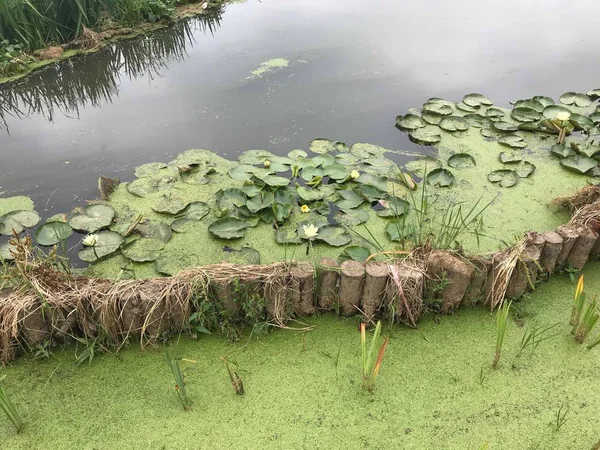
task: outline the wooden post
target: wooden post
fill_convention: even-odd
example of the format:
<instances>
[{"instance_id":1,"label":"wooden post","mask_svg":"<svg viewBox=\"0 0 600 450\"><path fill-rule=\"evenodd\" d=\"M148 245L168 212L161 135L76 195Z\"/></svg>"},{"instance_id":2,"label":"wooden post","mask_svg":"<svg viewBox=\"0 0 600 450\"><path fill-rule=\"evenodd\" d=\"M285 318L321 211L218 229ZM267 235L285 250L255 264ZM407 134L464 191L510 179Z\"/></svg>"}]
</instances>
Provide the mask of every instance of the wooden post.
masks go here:
<instances>
[{"instance_id":1,"label":"wooden post","mask_svg":"<svg viewBox=\"0 0 600 450\"><path fill-rule=\"evenodd\" d=\"M363 264L352 260L342 262L341 267L341 274L339 294L339 301L342 314L346 316L354 315L357 311L357 307L359 306L363 288L365 271Z\"/></svg>"},{"instance_id":2,"label":"wooden post","mask_svg":"<svg viewBox=\"0 0 600 450\"><path fill-rule=\"evenodd\" d=\"M443 300L442 306L440 310L443 313L450 313L459 307L464 297L469 286L475 269L469 264L461 259L447 252L437 250L430 252L428 260L428 269L430 278L429 283L440 283L443 285L441 293Z\"/></svg>"},{"instance_id":3,"label":"wooden post","mask_svg":"<svg viewBox=\"0 0 600 450\"><path fill-rule=\"evenodd\" d=\"M543 234L545 244L540 257L540 265L544 273L551 275L554 271L556 266L556 262L561 252L563 245L563 238L560 234L551 231Z\"/></svg>"},{"instance_id":4,"label":"wooden post","mask_svg":"<svg viewBox=\"0 0 600 450\"><path fill-rule=\"evenodd\" d=\"M492 268L492 263L490 259L475 256L468 259L473 265L474 270L470 285L464 299L464 304L469 305L469 306L477 303L485 298L485 287L488 275Z\"/></svg>"},{"instance_id":5,"label":"wooden post","mask_svg":"<svg viewBox=\"0 0 600 450\"><path fill-rule=\"evenodd\" d=\"M312 264L305 262L298 262L297 265L290 269L290 279L288 292L295 315L304 316L314 314L315 310L313 299L314 287L314 270Z\"/></svg>"},{"instance_id":6,"label":"wooden post","mask_svg":"<svg viewBox=\"0 0 600 450\"><path fill-rule=\"evenodd\" d=\"M319 275L320 286L319 288L320 292L318 304L320 309L327 310L332 310L334 307L338 299L338 287L340 275L340 271L339 266L336 260L332 258L322 258L318 269Z\"/></svg>"},{"instance_id":7,"label":"wooden post","mask_svg":"<svg viewBox=\"0 0 600 450\"><path fill-rule=\"evenodd\" d=\"M367 263L365 268L366 274L362 299L362 310L366 318L369 320L373 317L381 305L384 298L388 277L388 268L386 263L372 261Z\"/></svg>"},{"instance_id":8,"label":"wooden post","mask_svg":"<svg viewBox=\"0 0 600 450\"><path fill-rule=\"evenodd\" d=\"M525 234L528 241L528 245L529 244L536 246L540 251L540 253L543 252L543 249L545 245L545 240L543 235L537 232L529 232Z\"/></svg>"},{"instance_id":9,"label":"wooden post","mask_svg":"<svg viewBox=\"0 0 600 450\"><path fill-rule=\"evenodd\" d=\"M587 261L591 251L598 239L598 234L594 231L586 228L582 228L579 230L579 236L575 242L567 258L566 263L571 265L575 269L581 270Z\"/></svg>"},{"instance_id":10,"label":"wooden post","mask_svg":"<svg viewBox=\"0 0 600 450\"><path fill-rule=\"evenodd\" d=\"M530 243L521 254L507 287L506 294L506 298L512 299L517 298L524 294L527 289L531 287L530 283L535 283L538 271L538 267L540 256L540 251L538 247Z\"/></svg>"},{"instance_id":11,"label":"wooden post","mask_svg":"<svg viewBox=\"0 0 600 450\"><path fill-rule=\"evenodd\" d=\"M579 234L571 225L565 224L557 227L556 231L563 239L563 244L561 250L558 257L557 256L556 265L557 267L561 267L564 265L575 242L579 236Z\"/></svg>"}]
</instances>

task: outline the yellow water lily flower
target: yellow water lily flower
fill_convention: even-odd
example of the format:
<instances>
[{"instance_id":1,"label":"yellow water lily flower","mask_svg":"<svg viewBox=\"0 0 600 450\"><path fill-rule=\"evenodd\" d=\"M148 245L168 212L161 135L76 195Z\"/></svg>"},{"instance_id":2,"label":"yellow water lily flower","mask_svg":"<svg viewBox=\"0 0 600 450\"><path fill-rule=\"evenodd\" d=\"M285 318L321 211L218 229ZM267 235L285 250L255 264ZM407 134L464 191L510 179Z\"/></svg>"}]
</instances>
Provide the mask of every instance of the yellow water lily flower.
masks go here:
<instances>
[{"instance_id":1,"label":"yellow water lily flower","mask_svg":"<svg viewBox=\"0 0 600 450\"><path fill-rule=\"evenodd\" d=\"M300 209L302 213L306 213L310 212L310 208L306 205L302 205Z\"/></svg>"},{"instance_id":2,"label":"yellow water lily flower","mask_svg":"<svg viewBox=\"0 0 600 450\"><path fill-rule=\"evenodd\" d=\"M303 228L303 232L306 237L310 239L311 238L316 237L318 233L318 229L315 225L311 224L309 225L304 225Z\"/></svg>"},{"instance_id":3,"label":"yellow water lily flower","mask_svg":"<svg viewBox=\"0 0 600 450\"><path fill-rule=\"evenodd\" d=\"M92 247L96 246L97 242L98 236L97 234L89 234L83 238L82 243L85 246Z\"/></svg>"},{"instance_id":4,"label":"yellow water lily flower","mask_svg":"<svg viewBox=\"0 0 600 450\"><path fill-rule=\"evenodd\" d=\"M569 112L565 111L559 111L556 116L556 119L561 121L565 121L570 119L571 114Z\"/></svg>"},{"instance_id":5,"label":"yellow water lily flower","mask_svg":"<svg viewBox=\"0 0 600 450\"><path fill-rule=\"evenodd\" d=\"M265 168L269 168L271 163L269 160L265 160L264 163L263 162Z\"/></svg>"},{"instance_id":6,"label":"yellow water lily flower","mask_svg":"<svg viewBox=\"0 0 600 450\"><path fill-rule=\"evenodd\" d=\"M360 175L360 174L357 170L353 170L350 175L350 176L353 180L357 179Z\"/></svg>"}]
</instances>

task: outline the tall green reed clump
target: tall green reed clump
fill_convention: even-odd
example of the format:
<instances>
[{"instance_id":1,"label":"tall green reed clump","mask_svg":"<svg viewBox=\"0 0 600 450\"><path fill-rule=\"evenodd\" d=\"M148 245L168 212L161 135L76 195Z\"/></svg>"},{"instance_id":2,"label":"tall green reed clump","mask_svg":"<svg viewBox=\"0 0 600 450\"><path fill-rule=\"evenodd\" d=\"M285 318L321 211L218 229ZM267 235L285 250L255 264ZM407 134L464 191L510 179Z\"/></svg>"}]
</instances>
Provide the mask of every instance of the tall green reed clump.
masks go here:
<instances>
[{"instance_id":1,"label":"tall green reed clump","mask_svg":"<svg viewBox=\"0 0 600 450\"><path fill-rule=\"evenodd\" d=\"M26 50L33 50L45 47L50 44L58 44L67 42L81 35L84 27L94 27L105 21L110 21L125 25L134 25L143 22L152 22L171 15L176 4L181 2L177 0L0 0L0 40L6 39L10 42L21 44Z\"/></svg>"},{"instance_id":2,"label":"tall green reed clump","mask_svg":"<svg viewBox=\"0 0 600 450\"><path fill-rule=\"evenodd\" d=\"M376 359L374 359L375 355L376 347L378 343L381 331L381 323L379 320L376 325L373 337L369 348L367 351L366 334L366 324L362 322L360 326L361 334L362 373L363 379L363 388L372 393L379 372L386 348L389 342L389 337L385 338L380 348Z\"/></svg>"},{"instance_id":3,"label":"tall green reed clump","mask_svg":"<svg viewBox=\"0 0 600 450\"><path fill-rule=\"evenodd\" d=\"M192 405L192 402L187 395L186 386L183 373L180 364L179 359L173 358L168 350L165 355L167 363L172 371L173 376L175 380L175 389L178 395L178 399L182 406L185 411L190 410Z\"/></svg>"},{"instance_id":4,"label":"tall green reed clump","mask_svg":"<svg viewBox=\"0 0 600 450\"><path fill-rule=\"evenodd\" d=\"M501 353L505 337L509 314L512 302L505 301L498 309L496 316L496 342L495 353L493 362L492 366L495 370L497 368L501 357Z\"/></svg>"},{"instance_id":5,"label":"tall green reed clump","mask_svg":"<svg viewBox=\"0 0 600 450\"><path fill-rule=\"evenodd\" d=\"M2 375L0 378L0 409L2 409L10 421L11 421L18 433L23 429L24 424L20 416L7 394L1 382L5 379L6 375Z\"/></svg>"},{"instance_id":6,"label":"tall green reed clump","mask_svg":"<svg viewBox=\"0 0 600 450\"><path fill-rule=\"evenodd\" d=\"M574 334L576 341L580 344L584 342L597 325L600 318L600 312L597 299L588 300L584 291L584 276L581 274L576 288L570 323L572 326L572 334ZM592 348L600 343L600 338L590 344L588 348Z\"/></svg>"}]
</instances>

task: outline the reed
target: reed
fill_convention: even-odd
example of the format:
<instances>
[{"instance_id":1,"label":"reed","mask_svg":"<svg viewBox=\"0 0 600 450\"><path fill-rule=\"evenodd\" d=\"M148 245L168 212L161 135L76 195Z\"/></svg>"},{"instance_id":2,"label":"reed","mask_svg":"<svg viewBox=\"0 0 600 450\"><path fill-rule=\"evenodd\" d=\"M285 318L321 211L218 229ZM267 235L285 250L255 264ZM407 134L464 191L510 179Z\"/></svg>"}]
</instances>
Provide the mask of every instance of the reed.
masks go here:
<instances>
[{"instance_id":1,"label":"reed","mask_svg":"<svg viewBox=\"0 0 600 450\"><path fill-rule=\"evenodd\" d=\"M505 336L508 320L508 318L512 302L506 302L506 300L498 310L496 314L496 329L497 333L496 338L496 343L495 354L492 366L495 370L497 368L501 357L501 353Z\"/></svg>"},{"instance_id":2,"label":"reed","mask_svg":"<svg viewBox=\"0 0 600 450\"><path fill-rule=\"evenodd\" d=\"M373 337L369 348L367 351L366 334L366 323L360 323L361 337L362 369L363 381L363 388L372 393L379 372L386 348L389 342L389 337L385 338L380 348L376 359L374 359L377 343L378 343L381 331L381 323L379 320L376 325Z\"/></svg>"},{"instance_id":3,"label":"reed","mask_svg":"<svg viewBox=\"0 0 600 450\"><path fill-rule=\"evenodd\" d=\"M175 389L177 393L179 402L180 402L185 411L191 410L192 402L187 395L186 386L183 373L178 359L173 358L168 350L165 355L167 363L172 371L173 376L175 380Z\"/></svg>"},{"instance_id":4,"label":"reed","mask_svg":"<svg viewBox=\"0 0 600 450\"><path fill-rule=\"evenodd\" d=\"M2 382L7 375L2 375L0 378L0 407L14 426L17 432L20 433L23 428L24 424L20 416L7 394L3 386Z\"/></svg>"}]
</instances>

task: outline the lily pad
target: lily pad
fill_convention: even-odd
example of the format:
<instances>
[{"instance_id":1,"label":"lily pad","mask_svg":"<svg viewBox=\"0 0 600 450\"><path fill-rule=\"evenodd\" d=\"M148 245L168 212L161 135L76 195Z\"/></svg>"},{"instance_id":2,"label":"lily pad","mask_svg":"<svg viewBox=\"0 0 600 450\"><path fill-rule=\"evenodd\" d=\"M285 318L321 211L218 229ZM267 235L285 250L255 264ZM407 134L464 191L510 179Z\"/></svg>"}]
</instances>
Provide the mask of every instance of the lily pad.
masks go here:
<instances>
[{"instance_id":1,"label":"lily pad","mask_svg":"<svg viewBox=\"0 0 600 450\"><path fill-rule=\"evenodd\" d=\"M519 178L517 174L514 170L503 169L491 172L488 176L488 180L493 183L499 183L502 187L506 188L511 187L517 184Z\"/></svg>"},{"instance_id":2,"label":"lily pad","mask_svg":"<svg viewBox=\"0 0 600 450\"><path fill-rule=\"evenodd\" d=\"M122 248L122 254L131 261L138 262L151 262L157 260L165 246L164 242L158 239L146 238L139 238Z\"/></svg>"},{"instance_id":3,"label":"lily pad","mask_svg":"<svg viewBox=\"0 0 600 450\"><path fill-rule=\"evenodd\" d=\"M595 124L592 119L586 116L576 113L572 113L569 120L574 127L574 129L579 131L582 130L588 131L594 128Z\"/></svg>"},{"instance_id":4,"label":"lily pad","mask_svg":"<svg viewBox=\"0 0 600 450\"><path fill-rule=\"evenodd\" d=\"M135 168L134 173L137 178L150 177L160 177L160 171L169 168L167 164L160 162L155 162L151 163L148 163L141 166Z\"/></svg>"},{"instance_id":5,"label":"lily pad","mask_svg":"<svg viewBox=\"0 0 600 450\"><path fill-rule=\"evenodd\" d=\"M402 241L405 237L405 224L400 220L396 220L391 222L386 226L385 230L389 237L393 241L398 242Z\"/></svg>"},{"instance_id":6,"label":"lily pad","mask_svg":"<svg viewBox=\"0 0 600 450\"><path fill-rule=\"evenodd\" d=\"M230 169L228 173L231 178L238 181L249 181L254 173L255 167L251 165L240 164Z\"/></svg>"},{"instance_id":7,"label":"lily pad","mask_svg":"<svg viewBox=\"0 0 600 450\"><path fill-rule=\"evenodd\" d=\"M109 226L112 222L115 216L115 212L112 206L101 204L87 206L83 211L83 213L74 215L69 221L68 223L74 230L82 232L92 233L98 230Z\"/></svg>"},{"instance_id":8,"label":"lily pad","mask_svg":"<svg viewBox=\"0 0 600 450\"><path fill-rule=\"evenodd\" d=\"M365 223L369 220L369 213L363 209L351 209L346 211L340 211L335 214L334 219L337 223L347 226L356 226Z\"/></svg>"},{"instance_id":9,"label":"lily pad","mask_svg":"<svg viewBox=\"0 0 600 450\"><path fill-rule=\"evenodd\" d=\"M573 142L571 144L571 148L578 153L584 155L588 157L593 158L600 153L600 145L597 145L589 143L583 143L577 144Z\"/></svg>"},{"instance_id":10,"label":"lily pad","mask_svg":"<svg viewBox=\"0 0 600 450\"><path fill-rule=\"evenodd\" d=\"M343 152L349 150L344 142L334 141L327 139L318 138L310 142L309 149L312 153L322 154L336 151L339 152Z\"/></svg>"},{"instance_id":11,"label":"lily pad","mask_svg":"<svg viewBox=\"0 0 600 450\"><path fill-rule=\"evenodd\" d=\"M533 99L529 99L525 100L520 100L514 103L514 109L524 108L533 110L541 114L547 105L537 100Z\"/></svg>"},{"instance_id":12,"label":"lily pad","mask_svg":"<svg viewBox=\"0 0 600 450\"><path fill-rule=\"evenodd\" d=\"M425 120L421 117L413 114L407 114L403 116L397 116L396 121L396 126L400 129L404 131L409 131L425 127L427 124Z\"/></svg>"},{"instance_id":13,"label":"lily pad","mask_svg":"<svg viewBox=\"0 0 600 450\"><path fill-rule=\"evenodd\" d=\"M380 200L379 203L385 208L377 211L377 215L381 217L398 217L402 216L406 214L410 211L410 204L405 200L401 198L394 196L390 196L384 200Z\"/></svg>"},{"instance_id":14,"label":"lily pad","mask_svg":"<svg viewBox=\"0 0 600 450\"><path fill-rule=\"evenodd\" d=\"M151 238L160 240L166 244L172 237L171 226L165 222L159 221L155 221L145 220L136 227L135 231L145 238Z\"/></svg>"},{"instance_id":15,"label":"lily pad","mask_svg":"<svg viewBox=\"0 0 600 450\"><path fill-rule=\"evenodd\" d=\"M353 190L348 189L339 191L339 194L342 198L339 200L335 201L336 206L342 210L347 210L355 208L361 205L365 201L364 197Z\"/></svg>"},{"instance_id":16,"label":"lily pad","mask_svg":"<svg viewBox=\"0 0 600 450\"><path fill-rule=\"evenodd\" d=\"M598 161L592 158L582 155L572 155L564 158L560 160L561 165L566 168L579 173L584 174L598 166Z\"/></svg>"},{"instance_id":17,"label":"lily pad","mask_svg":"<svg viewBox=\"0 0 600 450\"><path fill-rule=\"evenodd\" d=\"M452 132L457 131L464 131L468 130L470 126L468 121L461 117L457 116L450 115L443 118L440 122L439 127L446 131Z\"/></svg>"},{"instance_id":18,"label":"lily pad","mask_svg":"<svg viewBox=\"0 0 600 450\"><path fill-rule=\"evenodd\" d=\"M585 94L572 92L568 92L561 95L559 99L561 103L568 105L574 105L580 107L586 107L592 104L592 100Z\"/></svg>"},{"instance_id":19,"label":"lily pad","mask_svg":"<svg viewBox=\"0 0 600 450\"><path fill-rule=\"evenodd\" d=\"M517 107L512 110L511 115L512 118L520 122L536 122L542 119L542 114L536 110L526 107Z\"/></svg>"},{"instance_id":20,"label":"lily pad","mask_svg":"<svg viewBox=\"0 0 600 450\"><path fill-rule=\"evenodd\" d=\"M387 183L388 181L386 177L380 176L375 175L367 173L362 173L355 181L359 184L372 186L382 191L387 191Z\"/></svg>"},{"instance_id":21,"label":"lily pad","mask_svg":"<svg viewBox=\"0 0 600 450\"><path fill-rule=\"evenodd\" d=\"M306 151L300 149L296 149L289 152L287 156L291 159L294 160L306 158L308 157L308 155Z\"/></svg>"},{"instance_id":22,"label":"lily pad","mask_svg":"<svg viewBox=\"0 0 600 450\"><path fill-rule=\"evenodd\" d=\"M279 187L286 186L291 182L288 178L272 175L260 174L255 172L255 176L265 183L267 185L273 187Z\"/></svg>"},{"instance_id":23,"label":"lily pad","mask_svg":"<svg viewBox=\"0 0 600 450\"><path fill-rule=\"evenodd\" d=\"M521 153L513 152L500 152L499 157L500 161L505 164L516 163L520 162L524 159Z\"/></svg>"},{"instance_id":24,"label":"lily pad","mask_svg":"<svg viewBox=\"0 0 600 450\"><path fill-rule=\"evenodd\" d=\"M26 229L35 226L40 220L40 216L35 211L23 210L18 211L13 211L6 214L0 218L0 235L12 235L13 231L18 234L22 232Z\"/></svg>"},{"instance_id":25,"label":"lily pad","mask_svg":"<svg viewBox=\"0 0 600 450\"><path fill-rule=\"evenodd\" d=\"M124 240L120 234L112 231L101 231L95 235L95 245L93 246L87 247L79 251L79 258L85 262L92 263L104 257L111 255L119 250L120 247Z\"/></svg>"},{"instance_id":26,"label":"lily pad","mask_svg":"<svg viewBox=\"0 0 600 450\"><path fill-rule=\"evenodd\" d=\"M325 191L317 189L312 189L301 186L296 189L297 194L304 203L307 203L323 199L325 195Z\"/></svg>"},{"instance_id":27,"label":"lily pad","mask_svg":"<svg viewBox=\"0 0 600 450\"><path fill-rule=\"evenodd\" d=\"M265 208L268 208L272 206L274 202L274 196L273 192L261 192L261 193L251 198L246 202L246 207L251 211L249 212L255 213Z\"/></svg>"},{"instance_id":28,"label":"lily pad","mask_svg":"<svg viewBox=\"0 0 600 450\"><path fill-rule=\"evenodd\" d=\"M431 127L427 127L418 129L409 132L409 139L413 142L420 145L432 145L437 143L441 141L441 136L439 133L439 129Z\"/></svg>"},{"instance_id":29,"label":"lily pad","mask_svg":"<svg viewBox=\"0 0 600 450\"><path fill-rule=\"evenodd\" d=\"M505 112L502 109L493 107L488 109L487 109L485 113L486 117L491 118L501 118L505 116Z\"/></svg>"},{"instance_id":30,"label":"lily pad","mask_svg":"<svg viewBox=\"0 0 600 450\"><path fill-rule=\"evenodd\" d=\"M314 240L322 241L326 243L331 246L338 247L346 245L352 241L352 236L347 232L345 228L341 226L330 225L319 228L318 233Z\"/></svg>"},{"instance_id":31,"label":"lily pad","mask_svg":"<svg viewBox=\"0 0 600 450\"><path fill-rule=\"evenodd\" d=\"M453 168L462 169L476 167L476 162L472 155L465 153L457 153L450 156L448 160L448 165Z\"/></svg>"},{"instance_id":32,"label":"lily pad","mask_svg":"<svg viewBox=\"0 0 600 450\"><path fill-rule=\"evenodd\" d=\"M213 222L208 228L210 233L222 239L236 239L241 238L245 235L245 230L249 227L248 223L239 219L231 217L224 217Z\"/></svg>"},{"instance_id":33,"label":"lily pad","mask_svg":"<svg viewBox=\"0 0 600 450\"><path fill-rule=\"evenodd\" d=\"M190 203L190 202L179 197L174 195L163 195L152 205L152 209L157 212L167 214L174 215L179 213L183 211Z\"/></svg>"},{"instance_id":34,"label":"lily pad","mask_svg":"<svg viewBox=\"0 0 600 450\"><path fill-rule=\"evenodd\" d=\"M430 113L444 116L451 115L454 111L451 103L445 101L439 102L437 101L433 102L431 100L423 105L423 114Z\"/></svg>"},{"instance_id":35,"label":"lily pad","mask_svg":"<svg viewBox=\"0 0 600 450\"><path fill-rule=\"evenodd\" d=\"M14 260L14 255L10 252L16 250L16 247L12 245L9 241L4 241L6 242L0 242L0 261L10 261Z\"/></svg>"},{"instance_id":36,"label":"lily pad","mask_svg":"<svg viewBox=\"0 0 600 450\"><path fill-rule=\"evenodd\" d=\"M238 158L239 162L246 165L262 165L266 160L270 160L277 155L272 154L270 151L254 149L253 150L249 150L242 152Z\"/></svg>"},{"instance_id":37,"label":"lily pad","mask_svg":"<svg viewBox=\"0 0 600 450\"><path fill-rule=\"evenodd\" d=\"M47 222L36 230L36 240L39 245L44 246L52 246L67 239L73 233L73 229L66 223L56 221L58 222Z\"/></svg>"},{"instance_id":38,"label":"lily pad","mask_svg":"<svg viewBox=\"0 0 600 450\"><path fill-rule=\"evenodd\" d=\"M483 116L480 114L466 114L466 115L462 117L469 122L468 123L473 127L480 128L487 126L489 124L489 120L487 117Z\"/></svg>"},{"instance_id":39,"label":"lily pad","mask_svg":"<svg viewBox=\"0 0 600 450\"><path fill-rule=\"evenodd\" d=\"M488 106L492 106L493 102L482 94L475 93L471 93L464 96L462 101L467 105L473 107Z\"/></svg>"},{"instance_id":40,"label":"lily pad","mask_svg":"<svg viewBox=\"0 0 600 450\"><path fill-rule=\"evenodd\" d=\"M437 168L429 172L426 177L428 183L435 186L443 187L447 187L453 184L455 180L454 176L451 172L446 169L441 168Z\"/></svg>"},{"instance_id":41,"label":"lily pad","mask_svg":"<svg viewBox=\"0 0 600 450\"><path fill-rule=\"evenodd\" d=\"M232 213L238 208L244 206L247 200L246 194L240 189L234 188L219 190L215 196L216 206L221 211L228 211Z\"/></svg>"},{"instance_id":42,"label":"lily pad","mask_svg":"<svg viewBox=\"0 0 600 450\"><path fill-rule=\"evenodd\" d=\"M198 265L198 257L195 255L182 255L178 253L174 255L170 254L163 254L154 262L154 266L157 272L164 275L171 276L175 275L182 270L193 267Z\"/></svg>"},{"instance_id":43,"label":"lily pad","mask_svg":"<svg viewBox=\"0 0 600 450\"><path fill-rule=\"evenodd\" d=\"M542 104L544 107L545 108L548 106L552 105L555 103L553 99L549 97L545 96L535 96L531 99L538 102Z\"/></svg>"},{"instance_id":44,"label":"lily pad","mask_svg":"<svg viewBox=\"0 0 600 450\"><path fill-rule=\"evenodd\" d=\"M282 244L298 244L302 243L302 238L297 234L296 230L289 227L278 227L275 234L275 239L277 243Z\"/></svg>"},{"instance_id":45,"label":"lily pad","mask_svg":"<svg viewBox=\"0 0 600 450\"><path fill-rule=\"evenodd\" d=\"M551 148L551 153L558 157L563 158L571 156L576 155L576 152L570 147L568 147L563 144L554 144Z\"/></svg>"},{"instance_id":46,"label":"lily pad","mask_svg":"<svg viewBox=\"0 0 600 450\"><path fill-rule=\"evenodd\" d=\"M470 106L462 102L456 104L456 108L467 113L475 113L478 111L479 107L476 107Z\"/></svg>"},{"instance_id":47,"label":"lily pad","mask_svg":"<svg viewBox=\"0 0 600 450\"><path fill-rule=\"evenodd\" d=\"M435 125L439 125L444 116L442 116L438 114L426 112L421 116L424 121L428 124Z\"/></svg>"},{"instance_id":48,"label":"lily pad","mask_svg":"<svg viewBox=\"0 0 600 450\"><path fill-rule=\"evenodd\" d=\"M527 143L525 142L523 137L518 135L506 135L499 138L498 142L503 145L508 146L512 148L523 148L527 147Z\"/></svg>"},{"instance_id":49,"label":"lily pad","mask_svg":"<svg viewBox=\"0 0 600 450\"><path fill-rule=\"evenodd\" d=\"M233 248L226 246L223 250L220 260L235 264L252 265L256 265L260 264L260 253L255 249L251 247L242 247L238 249Z\"/></svg>"},{"instance_id":50,"label":"lily pad","mask_svg":"<svg viewBox=\"0 0 600 450\"><path fill-rule=\"evenodd\" d=\"M503 132L513 132L518 131L518 126L515 124L510 123L503 121L492 122L492 126L495 130Z\"/></svg>"},{"instance_id":51,"label":"lily pad","mask_svg":"<svg viewBox=\"0 0 600 450\"><path fill-rule=\"evenodd\" d=\"M545 108L543 112L543 116L548 119L552 120L556 120L560 118L560 120L568 120L571 116L571 111L563 106L557 105L550 105Z\"/></svg>"},{"instance_id":52,"label":"lily pad","mask_svg":"<svg viewBox=\"0 0 600 450\"><path fill-rule=\"evenodd\" d=\"M527 161L523 161L519 166L514 169L516 174L520 178L526 178L528 177L535 171L536 167L535 165Z\"/></svg>"},{"instance_id":53,"label":"lily pad","mask_svg":"<svg viewBox=\"0 0 600 450\"><path fill-rule=\"evenodd\" d=\"M164 178L143 177L126 184L127 191L136 196L144 198L153 193L170 189L174 181L174 179L168 177Z\"/></svg>"},{"instance_id":54,"label":"lily pad","mask_svg":"<svg viewBox=\"0 0 600 450\"><path fill-rule=\"evenodd\" d=\"M385 148L375 145L367 143L362 142L354 143L350 149L350 153L355 156L359 158L384 157L383 156L387 150Z\"/></svg>"},{"instance_id":55,"label":"lily pad","mask_svg":"<svg viewBox=\"0 0 600 450\"><path fill-rule=\"evenodd\" d=\"M338 262L342 263L347 260L352 260L364 263L371 254L370 250L366 247L354 245L352 245L345 248L338 258Z\"/></svg>"}]
</instances>

